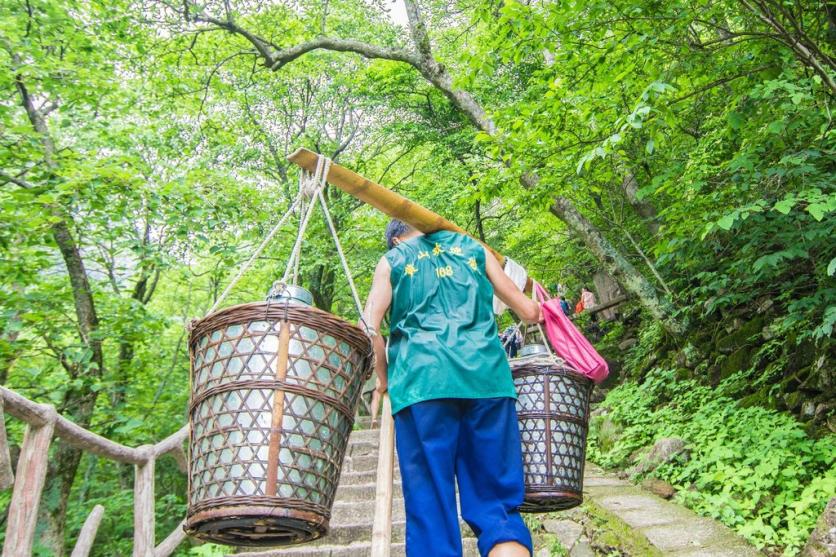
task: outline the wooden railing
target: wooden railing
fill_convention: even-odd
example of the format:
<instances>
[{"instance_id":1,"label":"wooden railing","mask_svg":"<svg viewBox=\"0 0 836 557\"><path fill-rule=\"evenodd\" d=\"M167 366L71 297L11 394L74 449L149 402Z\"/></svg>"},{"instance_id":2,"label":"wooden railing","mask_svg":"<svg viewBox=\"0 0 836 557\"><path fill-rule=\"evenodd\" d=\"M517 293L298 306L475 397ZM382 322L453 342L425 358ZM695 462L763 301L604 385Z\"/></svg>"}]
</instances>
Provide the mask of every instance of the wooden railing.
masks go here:
<instances>
[{"instance_id":1,"label":"wooden railing","mask_svg":"<svg viewBox=\"0 0 836 557\"><path fill-rule=\"evenodd\" d=\"M154 483L155 461L166 455L174 457L183 471L186 472L186 456L182 446L188 434L188 425L156 444L131 447L121 445L87 430L59 415L53 406L36 403L4 387L0 387L0 489L13 488L7 521L2 557L31 557L40 501L46 478L49 447L54 436L79 449L117 462L135 465L133 557L169 557L186 537L182 521L160 544L155 546ZM105 509L97 504L89 514L80 532L71 557L85 557L89 554ZM27 425L17 466L17 478L13 473L5 425L5 413L25 422Z\"/></svg>"}]
</instances>

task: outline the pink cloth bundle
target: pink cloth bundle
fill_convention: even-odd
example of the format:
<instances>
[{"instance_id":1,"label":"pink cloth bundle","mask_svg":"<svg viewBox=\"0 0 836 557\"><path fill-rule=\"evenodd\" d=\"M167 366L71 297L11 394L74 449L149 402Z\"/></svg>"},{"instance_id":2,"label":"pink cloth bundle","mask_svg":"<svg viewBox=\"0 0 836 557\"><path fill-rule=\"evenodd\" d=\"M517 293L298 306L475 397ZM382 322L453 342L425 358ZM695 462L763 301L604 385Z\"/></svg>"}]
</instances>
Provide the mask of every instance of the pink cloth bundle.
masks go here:
<instances>
[{"instance_id":1,"label":"pink cloth bundle","mask_svg":"<svg viewBox=\"0 0 836 557\"><path fill-rule=\"evenodd\" d=\"M545 333L555 353L574 369L596 383L600 383L606 379L609 371L607 363L575 325L564 313L561 308L559 298L551 299L547 291L540 285L535 283L534 287L537 298L542 302L542 307L545 320Z\"/></svg>"}]
</instances>

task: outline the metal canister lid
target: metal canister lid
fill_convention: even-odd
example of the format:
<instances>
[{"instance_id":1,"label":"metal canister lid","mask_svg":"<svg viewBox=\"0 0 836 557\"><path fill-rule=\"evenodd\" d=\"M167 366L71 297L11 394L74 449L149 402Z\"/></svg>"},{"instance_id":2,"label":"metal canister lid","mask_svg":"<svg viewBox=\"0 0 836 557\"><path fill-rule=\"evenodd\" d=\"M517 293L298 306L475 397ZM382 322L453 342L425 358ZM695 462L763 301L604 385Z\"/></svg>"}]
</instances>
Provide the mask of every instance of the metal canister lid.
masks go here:
<instances>
[{"instance_id":1,"label":"metal canister lid","mask_svg":"<svg viewBox=\"0 0 836 557\"><path fill-rule=\"evenodd\" d=\"M520 351L518 357L525 357L539 355L548 354L549 352L547 348L544 344L526 344Z\"/></svg>"},{"instance_id":2,"label":"metal canister lid","mask_svg":"<svg viewBox=\"0 0 836 557\"><path fill-rule=\"evenodd\" d=\"M279 283L275 283L271 289L267 297L267 301L272 302L278 302L311 306L313 305L313 297L311 293L304 288L297 285L288 285Z\"/></svg>"}]
</instances>

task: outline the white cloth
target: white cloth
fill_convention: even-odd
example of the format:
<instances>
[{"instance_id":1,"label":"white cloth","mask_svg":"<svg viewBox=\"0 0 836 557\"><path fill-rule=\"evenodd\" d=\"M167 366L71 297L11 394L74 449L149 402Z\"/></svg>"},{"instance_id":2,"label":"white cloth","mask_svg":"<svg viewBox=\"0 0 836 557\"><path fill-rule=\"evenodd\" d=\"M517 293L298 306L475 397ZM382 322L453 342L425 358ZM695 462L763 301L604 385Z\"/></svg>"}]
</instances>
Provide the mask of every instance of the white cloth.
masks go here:
<instances>
[{"instance_id":1,"label":"white cloth","mask_svg":"<svg viewBox=\"0 0 836 557\"><path fill-rule=\"evenodd\" d=\"M506 257L505 260L504 272L521 291L524 291L528 278L527 271L520 265L510 258ZM498 315L504 312L508 307L498 298L494 295L493 302L493 309L495 314Z\"/></svg>"}]
</instances>

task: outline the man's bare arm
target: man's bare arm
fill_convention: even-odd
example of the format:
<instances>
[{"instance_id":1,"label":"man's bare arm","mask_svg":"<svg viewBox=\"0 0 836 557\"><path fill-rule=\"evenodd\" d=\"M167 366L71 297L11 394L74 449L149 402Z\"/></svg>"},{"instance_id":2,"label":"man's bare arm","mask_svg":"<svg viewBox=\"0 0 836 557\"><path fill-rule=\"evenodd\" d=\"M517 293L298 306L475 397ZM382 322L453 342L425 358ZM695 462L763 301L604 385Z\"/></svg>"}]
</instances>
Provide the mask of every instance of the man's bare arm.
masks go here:
<instances>
[{"instance_id":1,"label":"man's bare arm","mask_svg":"<svg viewBox=\"0 0 836 557\"><path fill-rule=\"evenodd\" d=\"M372 286L366 304L363 316L367 325L373 328L375 332L379 332L383 319L391 304L392 294L390 279L390 266L386 258L382 256L375 270ZM378 379L378 389L380 393L386 392L388 387L387 374L387 365L385 343L381 335L376 333L372 339L375 356L375 369Z\"/></svg>"},{"instance_id":2,"label":"man's bare arm","mask_svg":"<svg viewBox=\"0 0 836 557\"><path fill-rule=\"evenodd\" d=\"M497 260L489 250L485 249L486 267L487 275L494 288L495 295L507 305L524 321L528 323L542 322L540 304L526 296L505 273Z\"/></svg>"}]
</instances>

